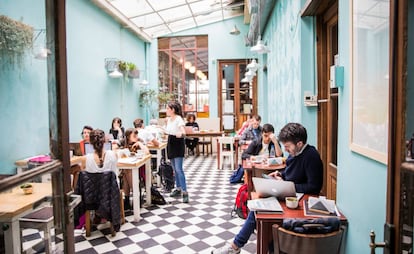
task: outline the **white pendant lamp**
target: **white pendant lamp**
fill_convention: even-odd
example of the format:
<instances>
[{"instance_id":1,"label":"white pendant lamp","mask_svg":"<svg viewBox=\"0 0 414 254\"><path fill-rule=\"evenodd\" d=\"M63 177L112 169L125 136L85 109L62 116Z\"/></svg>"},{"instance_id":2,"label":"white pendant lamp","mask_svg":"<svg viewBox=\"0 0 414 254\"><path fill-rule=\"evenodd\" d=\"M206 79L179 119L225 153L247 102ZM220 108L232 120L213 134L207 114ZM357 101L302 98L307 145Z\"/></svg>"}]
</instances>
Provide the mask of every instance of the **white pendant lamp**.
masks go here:
<instances>
[{"instance_id":1,"label":"white pendant lamp","mask_svg":"<svg viewBox=\"0 0 414 254\"><path fill-rule=\"evenodd\" d=\"M115 69L115 70L110 73L109 72L109 77L114 78L119 78L123 77L123 74L122 73L117 70L119 69Z\"/></svg>"},{"instance_id":2,"label":"white pendant lamp","mask_svg":"<svg viewBox=\"0 0 414 254\"><path fill-rule=\"evenodd\" d=\"M232 31L231 30L230 34L235 35L239 35L240 34L240 30L238 29L236 25L234 25L234 27Z\"/></svg>"},{"instance_id":3,"label":"white pendant lamp","mask_svg":"<svg viewBox=\"0 0 414 254\"><path fill-rule=\"evenodd\" d=\"M259 34L258 40L255 46L254 46L250 48L251 52L254 52L260 54L265 54L270 52L270 50L268 48L261 39L261 37Z\"/></svg>"},{"instance_id":4,"label":"white pendant lamp","mask_svg":"<svg viewBox=\"0 0 414 254\"><path fill-rule=\"evenodd\" d=\"M254 72L256 72L260 66L256 61L255 59L251 59L253 60L245 67L248 69Z\"/></svg>"}]
</instances>

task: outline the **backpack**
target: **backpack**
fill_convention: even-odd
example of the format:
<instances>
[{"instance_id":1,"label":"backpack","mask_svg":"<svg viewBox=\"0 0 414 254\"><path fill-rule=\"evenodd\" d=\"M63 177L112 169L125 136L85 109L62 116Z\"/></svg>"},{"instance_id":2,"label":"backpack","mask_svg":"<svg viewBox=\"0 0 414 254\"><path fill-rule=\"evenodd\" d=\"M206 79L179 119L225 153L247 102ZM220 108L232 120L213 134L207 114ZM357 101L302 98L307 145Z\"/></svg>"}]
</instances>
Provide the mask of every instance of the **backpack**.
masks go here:
<instances>
[{"instance_id":1,"label":"backpack","mask_svg":"<svg viewBox=\"0 0 414 254\"><path fill-rule=\"evenodd\" d=\"M248 212L247 202L248 198L248 185L246 184L242 184L244 185L241 185L236 196L235 203L232 211L231 214L232 218L234 213L238 215L240 218L245 219L247 218Z\"/></svg>"},{"instance_id":2,"label":"backpack","mask_svg":"<svg viewBox=\"0 0 414 254\"><path fill-rule=\"evenodd\" d=\"M233 173L230 177L230 183L232 184L237 183L241 183L243 182L242 179L244 175L244 170L242 166L243 165L239 165L238 169L235 171Z\"/></svg>"},{"instance_id":3,"label":"backpack","mask_svg":"<svg viewBox=\"0 0 414 254\"><path fill-rule=\"evenodd\" d=\"M162 157L160 164L158 174L161 178L161 182L164 188L167 192L169 192L174 188L175 182L173 169L170 163L165 161L164 157L163 159Z\"/></svg>"},{"instance_id":4,"label":"backpack","mask_svg":"<svg viewBox=\"0 0 414 254\"><path fill-rule=\"evenodd\" d=\"M151 203L157 205L165 205L167 203L166 201L160 192L153 186L151 186Z\"/></svg>"}]
</instances>

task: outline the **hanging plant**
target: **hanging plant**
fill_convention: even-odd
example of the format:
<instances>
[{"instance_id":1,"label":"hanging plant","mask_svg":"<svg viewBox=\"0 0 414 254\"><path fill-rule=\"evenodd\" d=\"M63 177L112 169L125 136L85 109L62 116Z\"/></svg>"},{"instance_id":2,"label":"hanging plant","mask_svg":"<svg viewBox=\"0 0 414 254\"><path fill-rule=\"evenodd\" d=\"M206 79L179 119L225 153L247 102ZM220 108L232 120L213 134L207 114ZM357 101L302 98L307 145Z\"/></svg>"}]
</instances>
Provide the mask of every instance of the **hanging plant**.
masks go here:
<instances>
[{"instance_id":1,"label":"hanging plant","mask_svg":"<svg viewBox=\"0 0 414 254\"><path fill-rule=\"evenodd\" d=\"M26 51L32 48L33 44L33 27L30 26L18 21L16 21L4 15L0 15L0 55L2 68L12 68L16 66L22 66Z\"/></svg>"},{"instance_id":2,"label":"hanging plant","mask_svg":"<svg viewBox=\"0 0 414 254\"><path fill-rule=\"evenodd\" d=\"M134 79L139 78L139 71L135 64L131 62L119 61L118 66L119 71L123 73L125 78L130 78Z\"/></svg>"}]
</instances>

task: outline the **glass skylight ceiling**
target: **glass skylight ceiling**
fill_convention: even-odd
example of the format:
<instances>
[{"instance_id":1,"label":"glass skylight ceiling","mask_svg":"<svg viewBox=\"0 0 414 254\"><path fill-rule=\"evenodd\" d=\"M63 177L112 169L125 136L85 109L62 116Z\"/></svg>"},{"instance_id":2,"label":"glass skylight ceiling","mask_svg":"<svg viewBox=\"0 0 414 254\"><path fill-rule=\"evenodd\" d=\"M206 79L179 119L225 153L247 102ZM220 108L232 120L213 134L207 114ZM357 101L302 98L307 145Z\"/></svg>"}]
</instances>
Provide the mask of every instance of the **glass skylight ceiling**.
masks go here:
<instances>
[{"instance_id":1,"label":"glass skylight ceiling","mask_svg":"<svg viewBox=\"0 0 414 254\"><path fill-rule=\"evenodd\" d=\"M159 37L172 33L199 26L220 21L234 17L243 15L244 5L245 0L93 0L97 5L106 6L110 14L120 19L127 19L137 28L135 30L143 33L145 37L153 39Z\"/></svg>"}]
</instances>

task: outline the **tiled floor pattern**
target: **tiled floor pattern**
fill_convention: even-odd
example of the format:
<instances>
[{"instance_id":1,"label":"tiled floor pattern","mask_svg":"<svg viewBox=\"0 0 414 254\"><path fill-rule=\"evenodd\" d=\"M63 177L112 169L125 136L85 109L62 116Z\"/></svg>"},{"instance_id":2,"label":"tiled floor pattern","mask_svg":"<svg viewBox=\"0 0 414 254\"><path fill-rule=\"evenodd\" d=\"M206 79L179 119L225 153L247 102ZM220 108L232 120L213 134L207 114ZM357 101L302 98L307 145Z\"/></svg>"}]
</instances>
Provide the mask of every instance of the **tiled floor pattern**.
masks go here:
<instances>
[{"instance_id":1,"label":"tiled floor pattern","mask_svg":"<svg viewBox=\"0 0 414 254\"><path fill-rule=\"evenodd\" d=\"M217 162L216 157L192 156L185 159L184 166L191 203L183 204L181 198L170 198L168 193L163 193L168 205L147 207L142 209L142 219L138 222L133 222L133 217L130 213L126 218L128 222L121 226L121 230L114 238L110 235L107 225L99 225L99 230L93 231L91 236L86 238L84 234L75 234L75 247L76 253L147 253L152 254L175 253L179 254L196 253L209 253L216 247L220 247L227 241L231 241L244 222L241 218L230 216L236 194L240 184L233 185L229 184L229 177L232 172L229 164L225 170L217 170ZM39 240L39 234L33 230L25 230L25 247ZM256 253L256 235L254 234L247 245L243 249L241 253Z\"/></svg>"}]
</instances>

